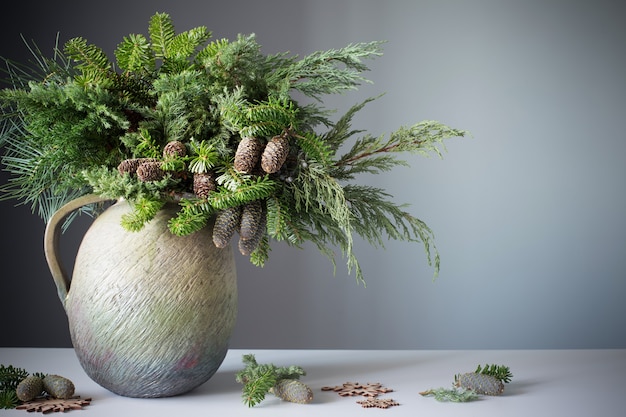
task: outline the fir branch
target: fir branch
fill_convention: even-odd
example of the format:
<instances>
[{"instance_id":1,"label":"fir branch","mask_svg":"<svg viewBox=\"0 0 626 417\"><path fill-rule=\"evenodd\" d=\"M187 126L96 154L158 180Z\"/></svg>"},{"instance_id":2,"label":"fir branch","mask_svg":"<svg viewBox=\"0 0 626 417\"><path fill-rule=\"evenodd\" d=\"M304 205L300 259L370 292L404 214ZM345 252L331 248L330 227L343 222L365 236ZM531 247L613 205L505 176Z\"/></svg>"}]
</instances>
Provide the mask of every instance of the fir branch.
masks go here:
<instances>
[{"instance_id":1,"label":"fir branch","mask_svg":"<svg viewBox=\"0 0 626 417\"><path fill-rule=\"evenodd\" d=\"M250 262L254 265L258 267L263 267L268 259L270 250L271 250L267 234L264 234L258 244L254 251L250 255Z\"/></svg>"},{"instance_id":2,"label":"fir branch","mask_svg":"<svg viewBox=\"0 0 626 417\"><path fill-rule=\"evenodd\" d=\"M148 28L152 49L156 58L161 59L166 58L169 54L169 48L172 41L175 36L175 29L170 16L165 13L155 13L150 19Z\"/></svg>"},{"instance_id":3,"label":"fir branch","mask_svg":"<svg viewBox=\"0 0 626 417\"><path fill-rule=\"evenodd\" d=\"M250 178L244 181L234 189L228 189L224 187L220 187L217 192L211 193L207 199L208 203L217 210L222 210L226 208L241 205L254 200L263 199L269 197L274 191L277 183L266 176L254 178Z\"/></svg>"},{"instance_id":4,"label":"fir branch","mask_svg":"<svg viewBox=\"0 0 626 417\"><path fill-rule=\"evenodd\" d=\"M78 64L74 67L80 71L82 76L77 76L76 78L80 85L108 85L113 71L112 65L107 56L102 49L94 45L90 44L82 37L76 37L66 42L64 52L67 57L73 60Z\"/></svg>"},{"instance_id":5,"label":"fir branch","mask_svg":"<svg viewBox=\"0 0 626 417\"><path fill-rule=\"evenodd\" d=\"M253 354L247 354L242 357L245 368L235 374L235 381L244 385L242 398L245 404L251 407L261 402L270 391L280 380L289 379L297 380L302 376L307 374L300 366L278 367L273 364L259 364Z\"/></svg>"},{"instance_id":6,"label":"fir branch","mask_svg":"<svg viewBox=\"0 0 626 417\"><path fill-rule=\"evenodd\" d=\"M484 365L484 367L478 364L477 368L474 372L478 374L490 375L496 378L504 383L508 383L512 380L513 375L508 367L503 365L489 364Z\"/></svg>"},{"instance_id":7,"label":"fir branch","mask_svg":"<svg viewBox=\"0 0 626 417\"><path fill-rule=\"evenodd\" d=\"M200 200L182 199L179 204L181 207L176 216L171 218L168 222L168 227L171 233L178 236L183 236L191 234L205 227L207 224L211 216L215 214L216 211L210 205L204 204Z\"/></svg>"},{"instance_id":8,"label":"fir branch","mask_svg":"<svg viewBox=\"0 0 626 417\"><path fill-rule=\"evenodd\" d=\"M129 231L140 231L145 225L147 223L155 217L158 212L162 209L165 204L164 200L142 196L131 202L132 206L132 211L122 215L121 222L122 227Z\"/></svg>"},{"instance_id":9,"label":"fir branch","mask_svg":"<svg viewBox=\"0 0 626 417\"><path fill-rule=\"evenodd\" d=\"M134 72L137 71L153 70L155 66L154 56L149 42L147 38L140 34L131 34L126 37L124 37L122 42L117 47L114 53L115 54L118 66L124 71Z\"/></svg>"},{"instance_id":10,"label":"fir branch","mask_svg":"<svg viewBox=\"0 0 626 417\"><path fill-rule=\"evenodd\" d=\"M223 122L234 133L238 133L242 137L248 137L253 136L257 137L277 135L286 129L295 127L297 119L297 109L291 101L286 102L277 100L271 98L265 101L253 104L244 99L243 94L243 89L237 88L233 92L220 95L217 102Z\"/></svg>"}]
</instances>

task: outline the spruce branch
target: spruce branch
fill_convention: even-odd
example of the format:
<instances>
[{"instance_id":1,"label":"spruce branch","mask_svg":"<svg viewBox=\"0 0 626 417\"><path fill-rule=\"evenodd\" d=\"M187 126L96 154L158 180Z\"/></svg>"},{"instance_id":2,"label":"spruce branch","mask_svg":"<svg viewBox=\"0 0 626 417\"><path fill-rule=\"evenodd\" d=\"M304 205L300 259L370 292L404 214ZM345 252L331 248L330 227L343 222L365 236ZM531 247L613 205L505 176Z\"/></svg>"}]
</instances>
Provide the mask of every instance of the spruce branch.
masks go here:
<instances>
[{"instance_id":1,"label":"spruce branch","mask_svg":"<svg viewBox=\"0 0 626 417\"><path fill-rule=\"evenodd\" d=\"M236 373L235 381L244 385L242 397L244 403L250 407L252 407L263 401L268 393L282 380L297 380L302 376L307 374L300 366L279 367L272 364L259 364L253 354L245 354L242 359L245 368Z\"/></svg>"}]
</instances>

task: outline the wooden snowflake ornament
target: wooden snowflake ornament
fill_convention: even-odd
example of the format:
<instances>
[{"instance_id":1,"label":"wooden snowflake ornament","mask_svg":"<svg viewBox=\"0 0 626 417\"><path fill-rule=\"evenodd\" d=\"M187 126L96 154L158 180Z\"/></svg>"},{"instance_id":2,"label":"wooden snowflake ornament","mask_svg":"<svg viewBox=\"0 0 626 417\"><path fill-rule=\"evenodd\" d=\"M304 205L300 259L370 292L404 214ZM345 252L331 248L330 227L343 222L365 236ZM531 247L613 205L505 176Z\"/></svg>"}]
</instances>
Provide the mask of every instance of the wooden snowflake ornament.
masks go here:
<instances>
[{"instance_id":1,"label":"wooden snowflake ornament","mask_svg":"<svg viewBox=\"0 0 626 417\"><path fill-rule=\"evenodd\" d=\"M89 405L91 401L91 398L81 399L77 396L67 399L59 399L46 396L47 397L42 397L23 403L15 408L19 410L25 410L28 412L40 412L44 414L55 412L66 412L72 410L81 410L85 406Z\"/></svg>"},{"instance_id":2,"label":"wooden snowflake ornament","mask_svg":"<svg viewBox=\"0 0 626 417\"><path fill-rule=\"evenodd\" d=\"M361 384L357 382L347 382L340 386L330 387L331 386L321 387L322 391L335 391L341 396L353 396L376 397L381 394L391 392L394 390L384 387L379 383L373 383Z\"/></svg>"},{"instance_id":3,"label":"wooden snowflake ornament","mask_svg":"<svg viewBox=\"0 0 626 417\"><path fill-rule=\"evenodd\" d=\"M401 405L392 399L369 398L361 401L357 401L357 404L360 404L364 408L381 408L385 409L394 406Z\"/></svg>"}]
</instances>

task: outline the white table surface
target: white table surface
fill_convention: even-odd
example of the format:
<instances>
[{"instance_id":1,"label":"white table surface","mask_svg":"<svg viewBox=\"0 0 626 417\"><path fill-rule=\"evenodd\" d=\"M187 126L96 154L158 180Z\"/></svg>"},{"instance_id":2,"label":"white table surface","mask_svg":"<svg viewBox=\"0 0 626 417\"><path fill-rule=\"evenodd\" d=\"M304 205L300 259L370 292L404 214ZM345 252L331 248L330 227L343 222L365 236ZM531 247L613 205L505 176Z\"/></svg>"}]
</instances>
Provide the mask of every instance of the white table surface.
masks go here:
<instances>
[{"instance_id":1,"label":"white table surface","mask_svg":"<svg viewBox=\"0 0 626 417\"><path fill-rule=\"evenodd\" d=\"M132 399L112 394L89 379L80 366L72 349L0 348L0 363L24 368L28 371L60 374L74 381L77 395L93 400L84 410L70 411L71 415L119 417L128 416L176 417L181 416L344 416L465 416L600 417L626 417L626 350L463 350L414 351L400 350L375 351L367 350L230 350L218 372L206 383L190 393L177 397L154 399ZM272 363L278 366L300 365L308 372L302 379L314 392L314 403L304 405L284 402L270 394L257 406L249 408L241 402L241 385L235 382L233 375L242 368L241 356L252 352L259 363ZM477 364L507 364L513 374L512 382L507 384L503 395L496 397L483 396L479 401L465 403L441 403L430 397L422 397L418 393L429 388L450 387L456 373L473 371ZM346 382L378 382L395 391L378 396L396 400L401 405L385 409L363 408L355 402L363 397L342 397L331 391L321 391L321 387L341 385ZM26 415L22 410L0 410L0 416Z\"/></svg>"}]
</instances>

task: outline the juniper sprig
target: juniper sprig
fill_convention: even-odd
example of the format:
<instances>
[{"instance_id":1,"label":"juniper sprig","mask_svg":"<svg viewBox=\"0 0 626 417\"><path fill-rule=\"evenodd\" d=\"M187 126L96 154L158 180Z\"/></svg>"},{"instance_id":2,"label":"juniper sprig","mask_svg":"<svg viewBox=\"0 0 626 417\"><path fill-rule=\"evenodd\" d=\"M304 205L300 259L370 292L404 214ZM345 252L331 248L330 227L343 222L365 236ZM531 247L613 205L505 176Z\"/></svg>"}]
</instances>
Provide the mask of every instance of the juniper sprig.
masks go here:
<instances>
[{"instance_id":1,"label":"juniper sprig","mask_svg":"<svg viewBox=\"0 0 626 417\"><path fill-rule=\"evenodd\" d=\"M470 390L454 387L449 389L443 388L430 389L425 391L420 392L420 395L425 396L432 396L436 400L440 402L467 402L477 400L479 397L479 395Z\"/></svg>"}]
</instances>

